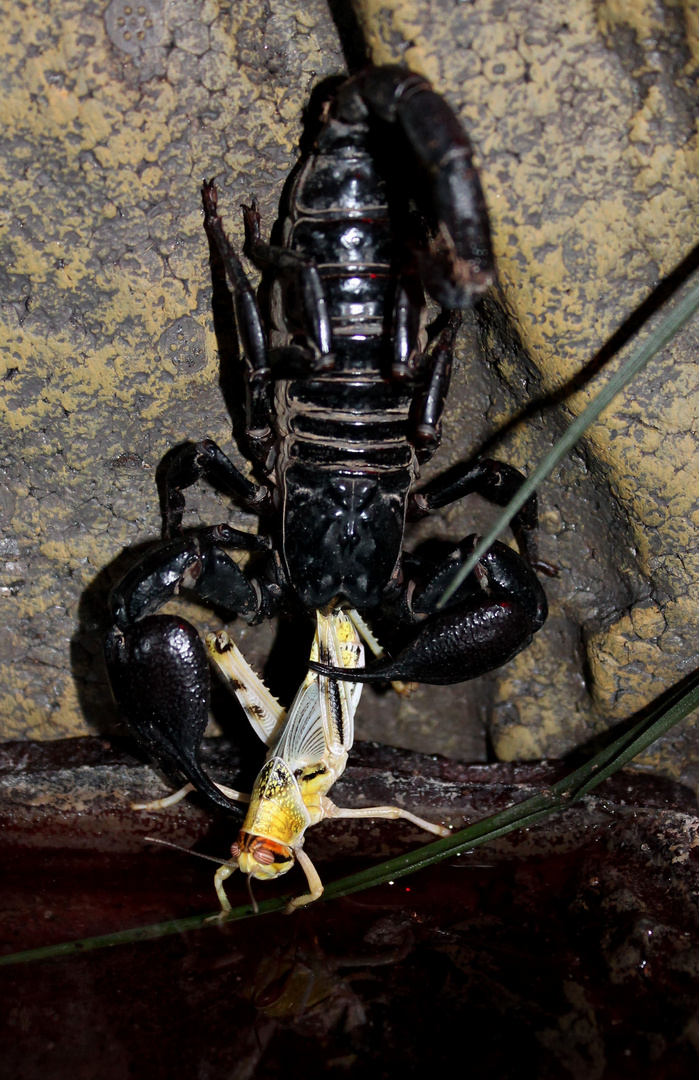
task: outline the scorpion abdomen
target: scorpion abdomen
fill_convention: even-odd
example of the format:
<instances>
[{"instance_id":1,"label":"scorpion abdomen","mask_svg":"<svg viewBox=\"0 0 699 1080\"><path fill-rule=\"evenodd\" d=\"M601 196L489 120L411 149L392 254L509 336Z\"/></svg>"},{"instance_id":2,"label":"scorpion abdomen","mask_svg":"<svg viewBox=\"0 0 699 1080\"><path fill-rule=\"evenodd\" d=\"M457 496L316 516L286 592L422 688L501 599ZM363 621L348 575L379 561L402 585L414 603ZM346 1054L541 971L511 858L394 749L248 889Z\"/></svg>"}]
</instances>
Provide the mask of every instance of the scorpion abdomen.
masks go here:
<instances>
[{"instance_id":1,"label":"scorpion abdomen","mask_svg":"<svg viewBox=\"0 0 699 1080\"><path fill-rule=\"evenodd\" d=\"M284 557L288 578L305 603L322 607L340 594L359 607L377 606L399 560L407 498L417 471L415 452L408 438L411 395L405 386L387 381L375 370L359 374L333 372L313 379L279 381L275 396L279 443L277 475L284 506Z\"/></svg>"}]
</instances>

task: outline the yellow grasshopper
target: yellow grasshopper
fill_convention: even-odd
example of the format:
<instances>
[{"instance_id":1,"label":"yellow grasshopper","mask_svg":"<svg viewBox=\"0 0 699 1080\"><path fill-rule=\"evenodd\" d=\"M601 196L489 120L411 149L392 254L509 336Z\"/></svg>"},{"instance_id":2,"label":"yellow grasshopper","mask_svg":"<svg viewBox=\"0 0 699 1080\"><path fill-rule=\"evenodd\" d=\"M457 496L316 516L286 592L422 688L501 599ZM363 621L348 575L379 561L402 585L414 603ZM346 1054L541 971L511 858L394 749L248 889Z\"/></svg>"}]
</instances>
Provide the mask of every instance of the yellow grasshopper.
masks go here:
<instances>
[{"instance_id":1,"label":"yellow grasshopper","mask_svg":"<svg viewBox=\"0 0 699 1080\"><path fill-rule=\"evenodd\" d=\"M238 838L230 850L235 864L247 876L265 880L285 874L297 860L306 875L309 892L292 900L288 906L289 911L319 899L324 887L312 862L303 849L306 828L328 818L403 818L439 836L450 835L446 827L431 823L399 807L385 806L355 809L337 807L326 794L343 773L354 738L354 718L363 684L344 682L309 671L286 715L225 632L207 636L207 647L218 668L230 682L254 729L270 748L267 759L254 784L247 813ZM352 668L364 665L364 650L359 631L374 649L374 639L357 613L336 608L328 614L317 611L317 625L310 658L337 667ZM237 867L226 863L215 874L215 887L224 913L231 909L222 884Z\"/></svg>"},{"instance_id":2,"label":"yellow grasshopper","mask_svg":"<svg viewBox=\"0 0 699 1080\"><path fill-rule=\"evenodd\" d=\"M384 806L354 809L337 807L326 794L343 773L354 738L354 717L363 688L361 683L348 683L309 670L287 713L262 682L225 631L205 637L210 657L236 694L253 728L270 750L249 796L222 785L216 785L231 799L250 803L237 840L231 847L232 860L221 864L215 876L215 888L224 914L232 909L222 884L238 868L250 878L266 880L284 875L298 862L306 876L310 891L290 901L288 912L320 898L324 888L317 871L303 848L306 829L327 818L403 818L441 837L449 835L449 829L427 821L397 806ZM375 653L381 649L357 612L334 608L327 614L317 610L317 623L310 659L330 666L350 669L364 665L363 637ZM147 804L134 804L134 809L156 809L173 804L194 788L190 783L170 797Z\"/></svg>"}]
</instances>

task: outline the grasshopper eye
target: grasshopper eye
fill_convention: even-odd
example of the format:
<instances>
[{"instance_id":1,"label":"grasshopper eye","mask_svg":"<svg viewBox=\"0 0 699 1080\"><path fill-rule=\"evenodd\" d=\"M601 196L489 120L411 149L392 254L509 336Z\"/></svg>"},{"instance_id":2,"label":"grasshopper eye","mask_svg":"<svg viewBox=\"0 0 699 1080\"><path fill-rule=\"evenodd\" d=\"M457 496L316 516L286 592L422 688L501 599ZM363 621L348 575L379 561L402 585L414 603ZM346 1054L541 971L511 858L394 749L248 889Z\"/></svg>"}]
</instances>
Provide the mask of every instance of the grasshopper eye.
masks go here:
<instances>
[{"instance_id":1,"label":"grasshopper eye","mask_svg":"<svg viewBox=\"0 0 699 1080\"><path fill-rule=\"evenodd\" d=\"M253 854L255 861L262 865L270 865L275 862L275 854L266 847L257 847Z\"/></svg>"},{"instance_id":2,"label":"grasshopper eye","mask_svg":"<svg viewBox=\"0 0 699 1080\"><path fill-rule=\"evenodd\" d=\"M240 844L236 842L231 845L231 853L232 857L236 859L240 856L241 850Z\"/></svg>"}]
</instances>

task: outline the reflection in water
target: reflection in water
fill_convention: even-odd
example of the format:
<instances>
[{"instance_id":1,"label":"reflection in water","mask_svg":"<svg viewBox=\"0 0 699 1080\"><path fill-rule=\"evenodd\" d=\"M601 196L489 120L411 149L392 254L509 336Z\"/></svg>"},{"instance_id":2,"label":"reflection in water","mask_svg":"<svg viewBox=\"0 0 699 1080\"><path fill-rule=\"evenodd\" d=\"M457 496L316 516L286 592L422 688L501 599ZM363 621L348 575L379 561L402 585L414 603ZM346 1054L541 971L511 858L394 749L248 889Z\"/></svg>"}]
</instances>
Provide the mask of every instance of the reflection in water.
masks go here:
<instances>
[{"instance_id":1,"label":"reflection in water","mask_svg":"<svg viewBox=\"0 0 699 1080\"><path fill-rule=\"evenodd\" d=\"M259 961L247 986L246 996L262 1016L288 1024L300 1035L317 1037L326 1035L340 1023L347 1033L367 1022L366 1004L370 1001L371 969L397 963L409 954L413 938L409 925L400 917L396 920L380 920L376 927L385 924L386 936L395 938L397 944L382 951L370 951L371 943L378 935L365 935L366 949L362 955L348 956L332 956L323 950L316 936L306 930L301 936L305 940L289 946L281 946ZM362 980L362 996L353 989L353 983ZM352 974L341 976L340 970L355 969ZM381 992L380 983L375 979L378 997Z\"/></svg>"}]
</instances>

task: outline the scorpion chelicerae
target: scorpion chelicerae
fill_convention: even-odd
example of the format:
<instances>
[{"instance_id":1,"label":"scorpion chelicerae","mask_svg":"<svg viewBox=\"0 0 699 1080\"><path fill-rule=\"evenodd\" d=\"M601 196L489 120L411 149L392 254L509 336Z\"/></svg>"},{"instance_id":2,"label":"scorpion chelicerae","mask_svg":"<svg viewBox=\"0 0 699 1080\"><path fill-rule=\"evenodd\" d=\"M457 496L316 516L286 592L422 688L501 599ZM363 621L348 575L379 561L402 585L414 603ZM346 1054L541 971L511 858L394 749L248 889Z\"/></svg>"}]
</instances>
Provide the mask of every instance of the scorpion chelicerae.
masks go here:
<instances>
[{"instance_id":1,"label":"scorpion chelicerae","mask_svg":"<svg viewBox=\"0 0 699 1080\"><path fill-rule=\"evenodd\" d=\"M390 610L396 621L415 629L399 655L359 669L318 667L326 677L456 684L502 665L526 646L547 617L546 597L534 569L547 570L536 554L537 506L533 496L512 522L520 553L497 542L442 608L443 590L473 549L475 537L464 538L439 566L403 553L404 525L473 492L504 506L523 481L512 466L484 459L414 492L420 466L436 452L460 313L491 285L494 275L487 214L468 138L450 107L422 76L395 66L372 67L343 83L327 106L313 151L300 164L287 193L278 246L263 242L256 204L244 208L245 253L262 272L268 299L264 316L240 261L223 231L213 182L203 185L205 228L226 269L232 292L247 384L247 444L263 480L259 484L243 475L211 439L187 444L172 456L164 477L164 537L127 574L111 595L114 626L105 645L109 675L116 701L132 730L163 769L188 779L211 803L230 811L238 808L200 767L198 752L208 718L209 678L206 650L195 629L181 617L156 613L183 588L252 624L282 611ZM224 524L183 532L184 490L202 478L224 489L261 519L258 535ZM428 351L424 289L444 310L442 325ZM229 554L237 549L252 553L244 571Z\"/></svg>"}]
</instances>

